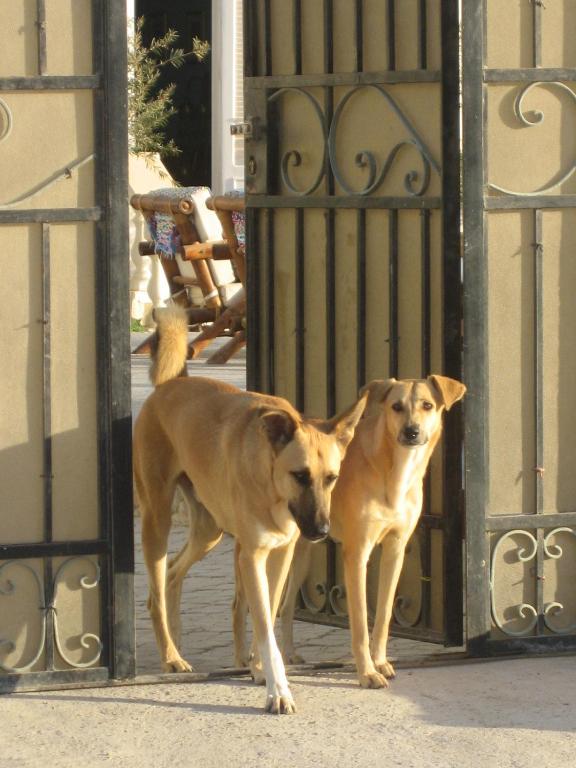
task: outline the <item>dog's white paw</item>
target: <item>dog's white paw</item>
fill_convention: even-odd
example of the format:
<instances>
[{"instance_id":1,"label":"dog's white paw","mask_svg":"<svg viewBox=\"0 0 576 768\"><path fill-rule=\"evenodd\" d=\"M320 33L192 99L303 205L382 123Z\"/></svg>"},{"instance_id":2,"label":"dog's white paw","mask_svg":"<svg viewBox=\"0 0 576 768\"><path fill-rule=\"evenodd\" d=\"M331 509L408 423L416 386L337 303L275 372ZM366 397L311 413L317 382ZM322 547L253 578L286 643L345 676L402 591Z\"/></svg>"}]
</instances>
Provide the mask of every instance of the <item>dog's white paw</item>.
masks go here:
<instances>
[{"instance_id":1,"label":"dog's white paw","mask_svg":"<svg viewBox=\"0 0 576 768\"><path fill-rule=\"evenodd\" d=\"M268 694L266 702L265 711L274 714L294 714L296 711L296 706L293 698L290 692L288 690L282 694L277 693L275 694Z\"/></svg>"},{"instance_id":2,"label":"dog's white paw","mask_svg":"<svg viewBox=\"0 0 576 768\"><path fill-rule=\"evenodd\" d=\"M389 661L385 660L383 661L375 661L374 663L376 670L382 674L385 678L390 679L394 678L396 675L393 665Z\"/></svg>"},{"instance_id":3,"label":"dog's white paw","mask_svg":"<svg viewBox=\"0 0 576 768\"><path fill-rule=\"evenodd\" d=\"M169 659L162 663L162 668L164 672L173 673L183 673L190 672L194 671L192 665L191 665L181 657L176 657L178 658Z\"/></svg>"},{"instance_id":4,"label":"dog's white paw","mask_svg":"<svg viewBox=\"0 0 576 768\"><path fill-rule=\"evenodd\" d=\"M360 686L364 688L372 688L376 689L389 687L388 681L384 675L377 671L375 670L358 675Z\"/></svg>"}]
</instances>

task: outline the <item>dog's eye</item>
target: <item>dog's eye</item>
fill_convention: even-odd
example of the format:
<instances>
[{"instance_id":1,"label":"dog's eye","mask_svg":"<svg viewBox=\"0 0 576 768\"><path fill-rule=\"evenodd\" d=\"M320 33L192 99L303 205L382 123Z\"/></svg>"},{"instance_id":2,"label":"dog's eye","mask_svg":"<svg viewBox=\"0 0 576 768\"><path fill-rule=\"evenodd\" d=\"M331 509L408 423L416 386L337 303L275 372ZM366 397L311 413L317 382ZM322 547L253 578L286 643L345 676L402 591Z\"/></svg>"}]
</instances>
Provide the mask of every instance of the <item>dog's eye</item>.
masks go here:
<instances>
[{"instance_id":1,"label":"dog's eye","mask_svg":"<svg viewBox=\"0 0 576 768\"><path fill-rule=\"evenodd\" d=\"M422 405L423 409L426 410L430 410L434 407L432 403L428 401L424 401Z\"/></svg>"},{"instance_id":2,"label":"dog's eye","mask_svg":"<svg viewBox=\"0 0 576 768\"><path fill-rule=\"evenodd\" d=\"M327 486L329 486L335 483L338 478L338 475L331 473L326 478L325 482Z\"/></svg>"},{"instance_id":3,"label":"dog's eye","mask_svg":"<svg viewBox=\"0 0 576 768\"><path fill-rule=\"evenodd\" d=\"M306 469L307 470L295 471L291 473L294 478L300 485L304 486L308 486L310 483L310 472Z\"/></svg>"},{"instance_id":4,"label":"dog's eye","mask_svg":"<svg viewBox=\"0 0 576 768\"><path fill-rule=\"evenodd\" d=\"M396 402L391 405L392 409L397 412L401 412L403 410L403 406L401 402Z\"/></svg>"}]
</instances>

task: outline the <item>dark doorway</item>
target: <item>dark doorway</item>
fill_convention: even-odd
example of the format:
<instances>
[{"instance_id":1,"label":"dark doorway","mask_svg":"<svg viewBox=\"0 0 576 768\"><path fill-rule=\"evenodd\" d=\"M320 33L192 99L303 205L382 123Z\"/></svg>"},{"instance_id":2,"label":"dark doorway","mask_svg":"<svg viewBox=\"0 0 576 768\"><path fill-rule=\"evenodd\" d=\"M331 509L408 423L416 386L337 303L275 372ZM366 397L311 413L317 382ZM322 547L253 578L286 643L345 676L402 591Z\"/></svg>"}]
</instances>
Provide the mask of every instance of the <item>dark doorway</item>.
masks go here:
<instances>
[{"instance_id":1,"label":"dark doorway","mask_svg":"<svg viewBox=\"0 0 576 768\"><path fill-rule=\"evenodd\" d=\"M165 67L159 82L159 88L175 82L174 104L177 112L170 120L166 129L166 137L173 140L181 150L180 155L162 158L174 179L186 186L211 186L211 57L210 53L201 63L189 56L182 68ZM136 0L136 16L144 16L143 40L147 47L153 38L161 37L171 28L180 34L176 46L188 52L192 50L192 42L195 37L211 42L211 0L173 0L169 4L163 0Z\"/></svg>"}]
</instances>

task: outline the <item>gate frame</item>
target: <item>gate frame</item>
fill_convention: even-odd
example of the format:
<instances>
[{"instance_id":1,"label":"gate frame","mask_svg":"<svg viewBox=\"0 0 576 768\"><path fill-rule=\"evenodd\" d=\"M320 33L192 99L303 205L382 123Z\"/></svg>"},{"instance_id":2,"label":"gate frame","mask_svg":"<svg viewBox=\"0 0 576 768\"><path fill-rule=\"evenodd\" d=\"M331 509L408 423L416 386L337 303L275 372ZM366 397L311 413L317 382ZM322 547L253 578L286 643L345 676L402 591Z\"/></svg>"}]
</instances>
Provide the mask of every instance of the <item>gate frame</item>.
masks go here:
<instances>
[{"instance_id":1,"label":"gate frame","mask_svg":"<svg viewBox=\"0 0 576 768\"><path fill-rule=\"evenodd\" d=\"M488 329L487 300L488 293L487 248L485 237L486 210L534 210L536 233L539 227L539 211L576 207L576 195L510 195L494 198L484 194L488 180L485 144L487 133L485 85L491 83L516 83L520 85L538 82L576 81L576 69L542 68L540 42L542 3L533 2L534 36L533 68L523 69L490 69L483 67L486 47L486 0L462 0L462 93L463 155L462 159L464 260L464 371L468 388L465 410L466 601L466 625L467 651L470 656L576 652L576 634L510 636L504 639L491 637L492 623L490 604L490 534L499 531L506 532L519 528L531 531L538 536L537 601L542 604L542 529L563 526L576 526L576 512L543 514L540 494L535 515L488 516L489 458L488 453ZM535 327L536 370L537 454L542 450L542 373L541 298L540 294ZM539 609L537 631L542 631L541 613ZM541 276L535 277L537 291ZM540 243L534 243L535 249L542 247Z\"/></svg>"},{"instance_id":2,"label":"gate frame","mask_svg":"<svg viewBox=\"0 0 576 768\"><path fill-rule=\"evenodd\" d=\"M51 483L49 475L45 478L44 541L32 544L0 545L0 557L4 560L40 558L45 561L58 556L94 556L100 559L102 575L100 598L100 629L103 648L99 666L88 668L0 674L0 694L21 690L43 690L82 684L104 685L111 680L129 680L135 677L135 654L133 510L131 472L131 410L128 275L126 258L128 238L127 35L126 11L123 0L91 0L94 74L85 76L48 76L44 74L46 63L46 36L42 25L38 24L39 75L30 77L0 77L0 93L17 91L90 90L94 96L95 207L88 208L0 211L0 224L43 224L42 246L44 259L49 257L48 223L88 221L95 224L96 358L98 385L98 483L100 518L98 539L82 541L53 541L51 534ZM50 469L50 431L44 435L45 468ZM45 376L49 369L49 337L45 342ZM45 17L45 0L38 0L38 19ZM49 415L49 387L44 393L44 404ZM44 273L44 291L50 285L48 268Z\"/></svg>"}]
</instances>

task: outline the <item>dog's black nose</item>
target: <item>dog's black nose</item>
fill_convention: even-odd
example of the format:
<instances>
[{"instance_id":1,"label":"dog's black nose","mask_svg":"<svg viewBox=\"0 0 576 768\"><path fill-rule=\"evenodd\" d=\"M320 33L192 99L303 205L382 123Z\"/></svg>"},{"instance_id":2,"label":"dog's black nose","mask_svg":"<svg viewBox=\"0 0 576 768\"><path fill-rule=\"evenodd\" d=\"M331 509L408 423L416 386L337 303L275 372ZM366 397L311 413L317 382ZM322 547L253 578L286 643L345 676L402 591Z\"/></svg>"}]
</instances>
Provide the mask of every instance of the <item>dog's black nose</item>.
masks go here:
<instances>
[{"instance_id":1,"label":"dog's black nose","mask_svg":"<svg viewBox=\"0 0 576 768\"><path fill-rule=\"evenodd\" d=\"M404 434L406 440L412 441L419 437L420 430L418 425L410 425L404 428Z\"/></svg>"},{"instance_id":2,"label":"dog's black nose","mask_svg":"<svg viewBox=\"0 0 576 768\"><path fill-rule=\"evenodd\" d=\"M325 537L327 536L329 532L330 526L328 522L326 522L318 526L317 530L319 536Z\"/></svg>"}]
</instances>

